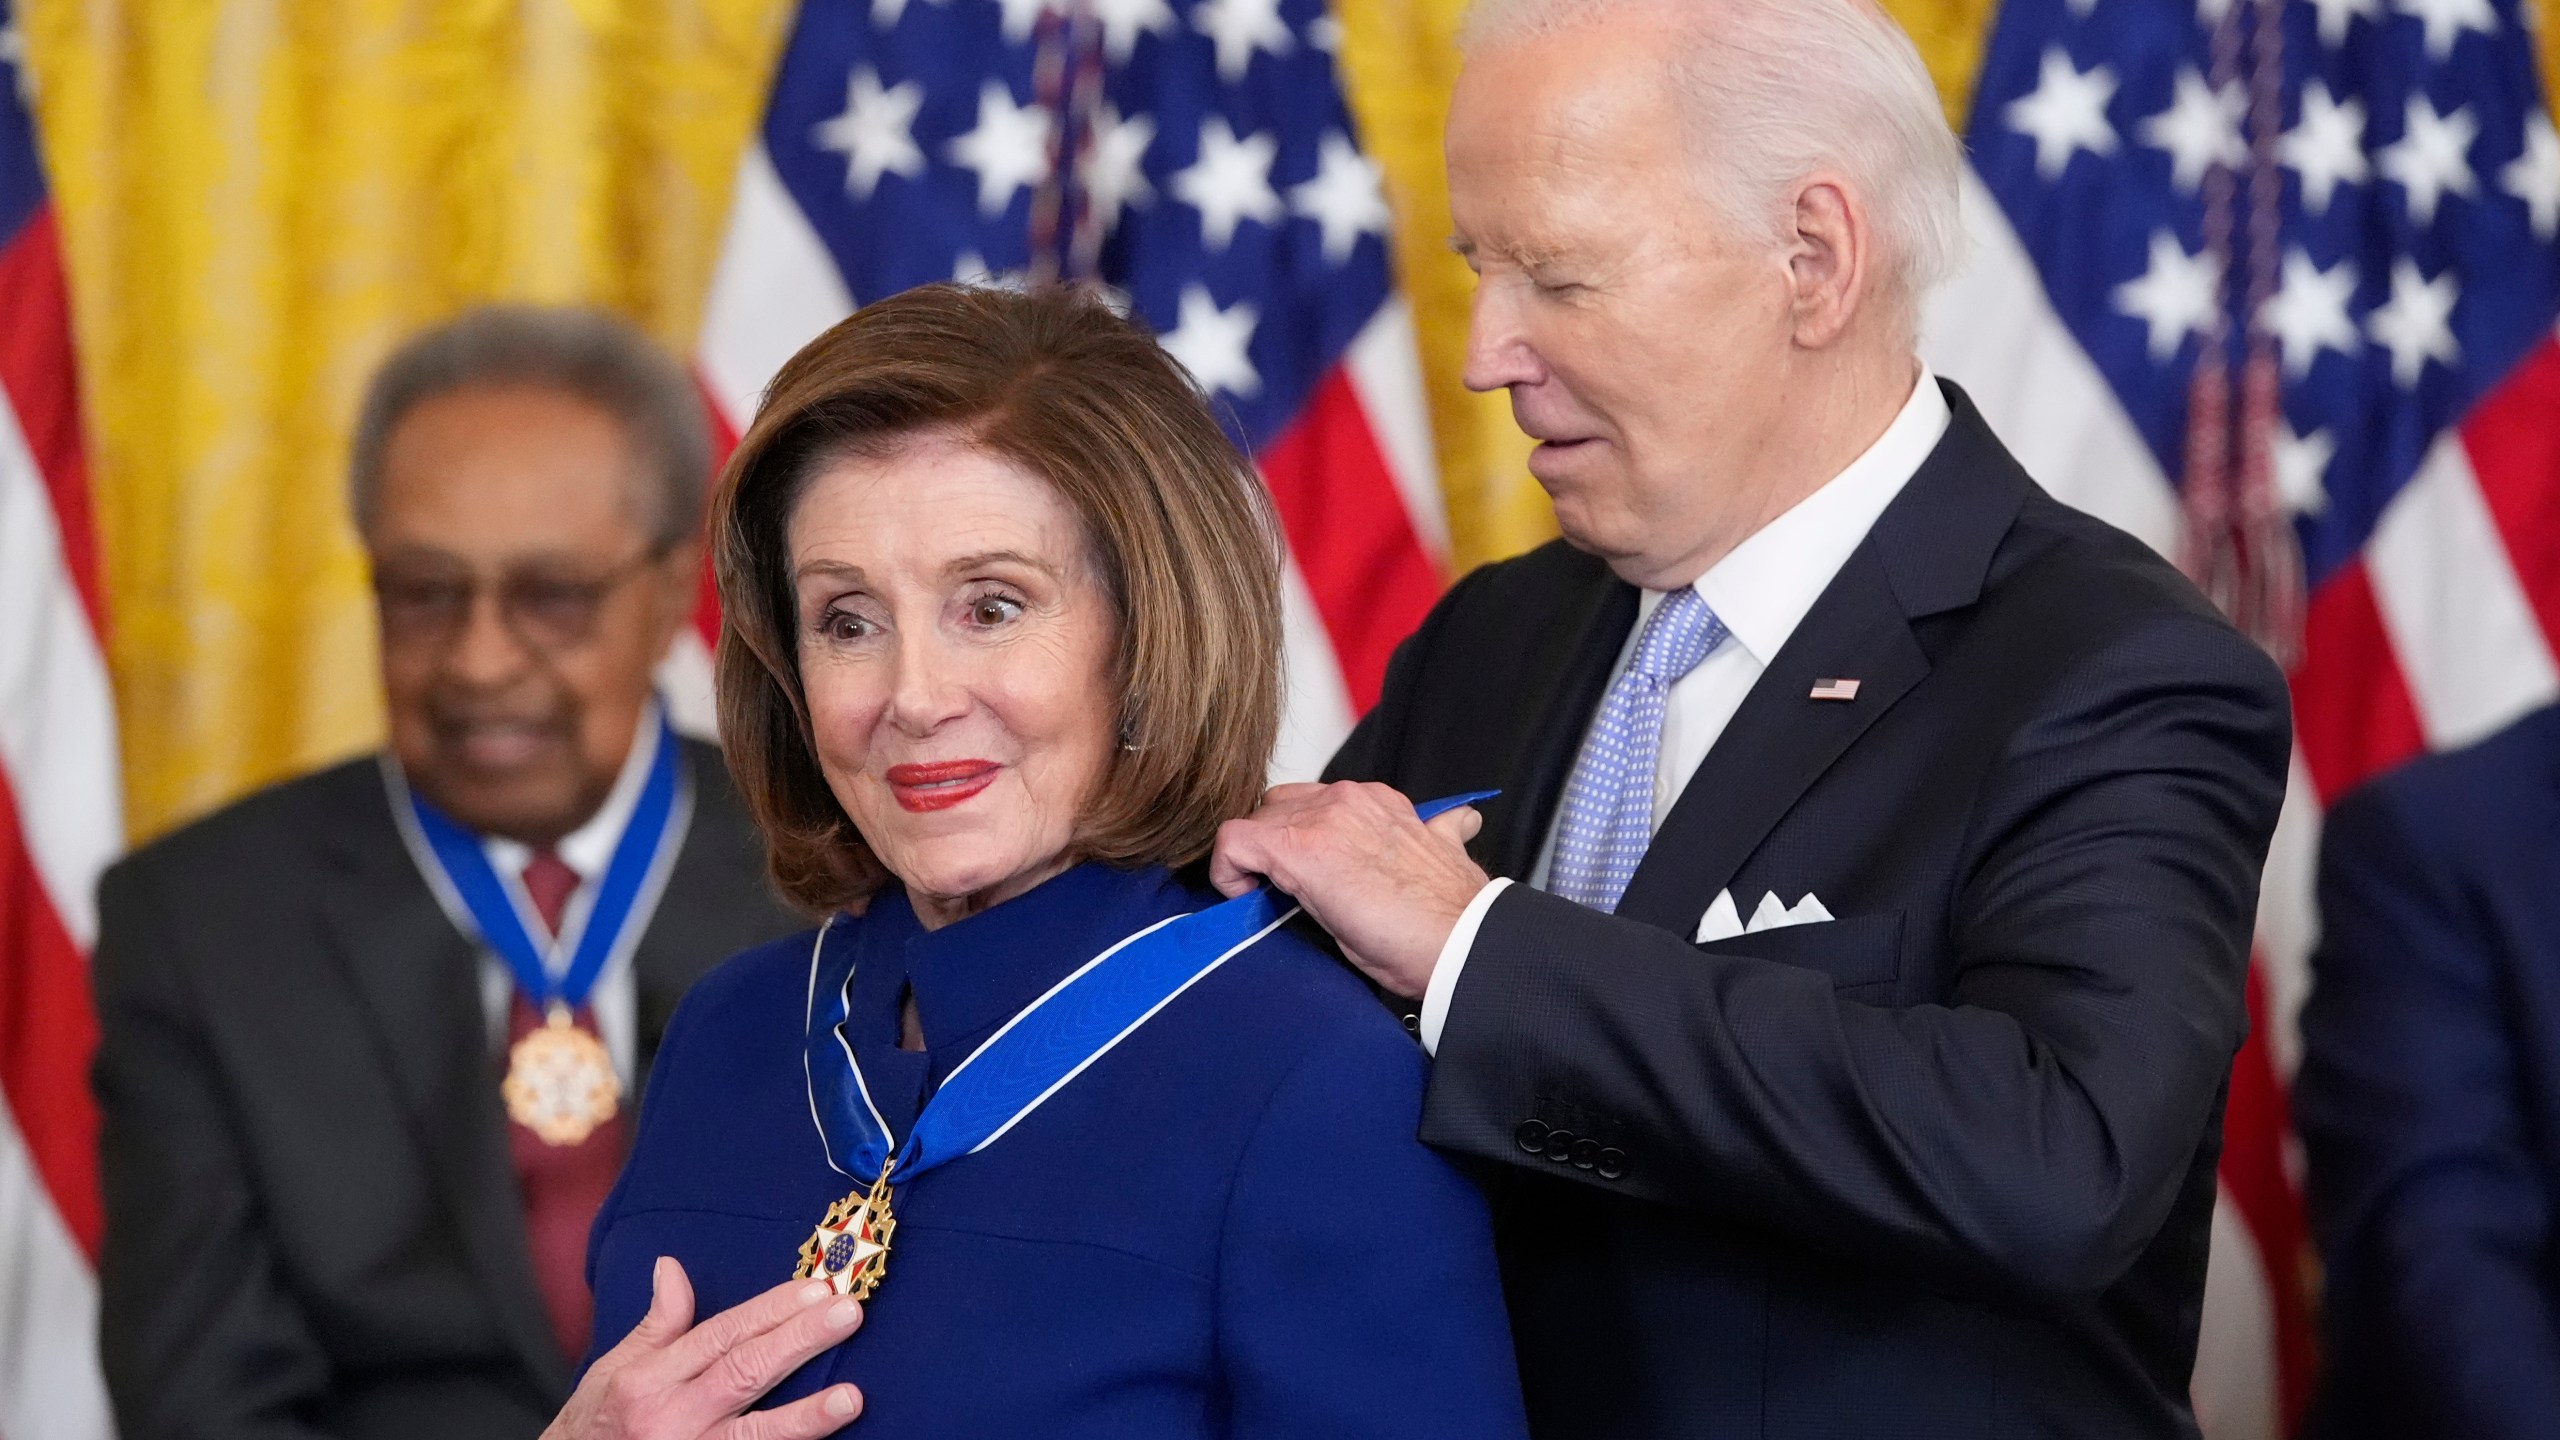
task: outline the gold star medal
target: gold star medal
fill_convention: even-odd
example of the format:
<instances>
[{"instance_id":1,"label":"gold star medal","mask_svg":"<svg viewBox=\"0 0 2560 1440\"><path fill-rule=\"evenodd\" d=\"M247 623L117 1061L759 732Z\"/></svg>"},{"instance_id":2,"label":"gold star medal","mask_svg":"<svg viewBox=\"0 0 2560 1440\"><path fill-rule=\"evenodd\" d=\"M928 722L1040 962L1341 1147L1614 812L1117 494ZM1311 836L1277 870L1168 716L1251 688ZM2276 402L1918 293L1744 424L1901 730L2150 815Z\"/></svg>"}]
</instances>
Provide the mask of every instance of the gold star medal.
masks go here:
<instances>
[{"instance_id":1,"label":"gold star medal","mask_svg":"<svg viewBox=\"0 0 2560 1440\"><path fill-rule=\"evenodd\" d=\"M885 1275L885 1263L896 1222L891 1210L893 1161L867 1191L852 1192L831 1205L809 1239L801 1246L795 1279L824 1279L835 1293L865 1302L877 1288Z\"/></svg>"},{"instance_id":2,"label":"gold star medal","mask_svg":"<svg viewBox=\"0 0 2560 1440\"><path fill-rule=\"evenodd\" d=\"M510 1118L550 1146L571 1146L581 1143L617 1115L621 1086L603 1043L592 1030L577 1025L568 1006L556 1002L549 1007L545 1024L529 1031L512 1045L501 1092Z\"/></svg>"}]
</instances>

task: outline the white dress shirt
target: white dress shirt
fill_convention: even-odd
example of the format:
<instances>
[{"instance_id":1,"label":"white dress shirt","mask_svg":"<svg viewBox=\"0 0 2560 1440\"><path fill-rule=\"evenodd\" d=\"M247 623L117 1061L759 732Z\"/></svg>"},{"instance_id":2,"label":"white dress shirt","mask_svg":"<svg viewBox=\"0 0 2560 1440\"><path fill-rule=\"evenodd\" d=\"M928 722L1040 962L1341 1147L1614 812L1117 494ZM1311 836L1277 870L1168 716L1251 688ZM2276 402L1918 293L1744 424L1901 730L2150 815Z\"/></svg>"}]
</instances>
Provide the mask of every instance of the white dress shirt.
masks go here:
<instances>
[{"instance_id":1,"label":"white dress shirt","mask_svg":"<svg viewBox=\"0 0 2560 1440\"><path fill-rule=\"evenodd\" d=\"M1882 435L1835 477L1747 538L1694 582L1693 588L1725 625L1728 636L1668 692L1654 791L1653 824L1657 830L1751 689L1875 522L1935 449L1950 424L1950 409L1934 377L1923 364L1911 396ZM1475 894L1443 946L1424 995L1417 1028L1426 1051L1435 1053L1455 988L1485 914L1510 880L1497 877ZM1613 686L1632 655L1638 637L1667 592L1645 591L1609 681ZM1533 888L1547 887L1560 804L1530 877Z\"/></svg>"},{"instance_id":2,"label":"white dress shirt","mask_svg":"<svg viewBox=\"0 0 2560 1440\"><path fill-rule=\"evenodd\" d=\"M661 730L656 702L645 707L627 757L604 803L582 826L562 838L556 847L561 860L577 873L580 881L563 910L566 930L592 905L598 883L622 839L653 764ZM590 996L600 1034L628 1096L636 1081L637 990L630 957L632 948L626 945L599 977ZM492 952L482 950L480 988L492 1051L505 1048L515 982L507 965ZM529 846L503 837L483 836L482 847L493 868L506 880L517 883L534 853ZM546 965L555 980L564 972L571 956L546 952ZM635 911L631 922L645 927L651 916Z\"/></svg>"}]
</instances>

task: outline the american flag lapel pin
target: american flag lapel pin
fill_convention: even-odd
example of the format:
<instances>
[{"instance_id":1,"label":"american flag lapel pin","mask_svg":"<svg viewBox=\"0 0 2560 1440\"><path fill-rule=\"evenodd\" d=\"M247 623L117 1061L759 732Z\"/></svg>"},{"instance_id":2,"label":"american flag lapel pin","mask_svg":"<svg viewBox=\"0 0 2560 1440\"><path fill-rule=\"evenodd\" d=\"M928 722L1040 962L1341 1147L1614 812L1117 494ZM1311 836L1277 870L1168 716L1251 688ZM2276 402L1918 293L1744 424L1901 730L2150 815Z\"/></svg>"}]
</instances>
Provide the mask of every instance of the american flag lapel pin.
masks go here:
<instances>
[{"instance_id":1,"label":"american flag lapel pin","mask_svg":"<svg viewBox=\"0 0 2560 1440\"><path fill-rule=\"evenodd\" d=\"M1810 698L1817 701L1853 701L1857 696L1861 682L1853 678L1837 678L1833 679L1818 679L1810 692Z\"/></svg>"}]
</instances>

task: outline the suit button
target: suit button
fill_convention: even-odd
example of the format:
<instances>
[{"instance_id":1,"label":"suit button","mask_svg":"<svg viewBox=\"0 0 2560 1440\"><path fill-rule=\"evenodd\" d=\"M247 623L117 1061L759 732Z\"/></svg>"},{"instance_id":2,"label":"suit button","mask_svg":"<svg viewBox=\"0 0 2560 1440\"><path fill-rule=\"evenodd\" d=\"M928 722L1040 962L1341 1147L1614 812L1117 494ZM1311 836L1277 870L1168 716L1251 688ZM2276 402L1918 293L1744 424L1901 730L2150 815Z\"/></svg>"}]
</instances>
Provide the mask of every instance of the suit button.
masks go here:
<instances>
[{"instance_id":1,"label":"suit button","mask_svg":"<svg viewBox=\"0 0 2560 1440\"><path fill-rule=\"evenodd\" d=\"M1573 1132L1560 1128L1549 1130L1544 1151L1545 1156L1552 1161L1560 1163L1566 1162L1578 1137Z\"/></svg>"},{"instance_id":2,"label":"suit button","mask_svg":"<svg viewBox=\"0 0 2560 1440\"><path fill-rule=\"evenodd\" d=\"M1531 1119L1521 1123L1514 1132L1515 1143L1524 1151L1533 1154L1542 1154L1547 1146L1549 1127L1541 1121Z\"/></svg>"},{"instance_id":3,"label":"suit button","mask_svg":"<svg viewBox=\"0 0 2560 1440\"><path fill-rule=\"evenodd\" d=\"M1568 1157L1569 1163L1576 1168L1588 1171L1595 1168L1601 1147L1595 1139L1584 1138L1577 1141L1571 1146Z\"/></svg>"},{"instance_id":4,"label":"suit button","mask_svg":"<svg viewBox=\"0 0 2560 1440\"><path fill-rule=\"evenodd\" d=\"M1623 1177L1627 1169L1627 1157L1623 1151L1615 1147L1608 1147L1600 1150L1595 1158L1596 1173L1604 1180L1615 1180Z\"/></svg>"},{"instance_id":5,"label":"suit button","mask_svg":"<svg viewBox=\"0 0 2560 1440\"><path fill-rule=\"evenodd\" d=\"M1418 1013L1407 1013L1401 1016L1402 1026L1408 1033L1418 1035L1419 1031L1419 1018Z\"/></svg>"}]
</instances>

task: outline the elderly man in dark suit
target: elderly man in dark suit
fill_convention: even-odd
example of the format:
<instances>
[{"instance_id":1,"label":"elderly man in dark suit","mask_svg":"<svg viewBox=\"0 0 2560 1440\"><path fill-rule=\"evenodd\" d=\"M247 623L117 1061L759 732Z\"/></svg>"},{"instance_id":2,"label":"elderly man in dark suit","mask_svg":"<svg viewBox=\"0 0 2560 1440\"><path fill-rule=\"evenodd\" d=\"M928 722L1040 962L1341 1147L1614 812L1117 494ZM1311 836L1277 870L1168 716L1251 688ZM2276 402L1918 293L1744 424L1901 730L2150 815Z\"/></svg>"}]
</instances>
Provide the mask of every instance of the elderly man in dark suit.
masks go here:
<instances>
[{"instance_id":1,"label":"elderly man in dark suit","mask_svg":"<svg viewBox=\"0 0 2560 1440\"><path fill-rule=\"evenodd\" d=\"M1508 391L1566 539L1460 582L1395 657L1383 697L1333 763L1335 784L1283 788L1222 836L1216 878L1230 888L1262 875L1299 899L1403 1008L1434 1060L1421 1135L1487 1173L1533 1430L1546 1437L2152 1437L2196 1434L2189 1400L2226 1074L2246 1024L2243 992L2259 872L2284 787L2290 724L2281 674L2157 555L2041 492L1963 396L1914 360L1916 303L1956 249L1958 152L1910 42L1866 0L1485 0L1472 20L1446 144L1458 248L1477 270L1468 381ZM1420 824L1403 798L1498 788L1479 814Z\"/></svg>"},{"instance_id":2,"label":"elderly man in dark suit","mask_svg":"<svg viewBox=\"0 0 2560 1440\"><path fill-rule=\"evenodd\" d=\"M672 734L651 691L651 671L691 609L700 559L696 530L710 455L699 406L681 370L624 325L589 313L501 309L477 312L410 342L376 377L354 445L353 505L373 562L390 738L388 750L269 788L137 852L103 879L96 981L104 1034L95 1077L105 1116L102 1354L124 1440L188 1437L532 1437L558 1408L586 1343L585 1232L620 1166L640 1085L679 995L719 959L795 927L761 876L761 848L712 748Z\"/></svg>"},{"instance_id":3,"label":"elderly man in dark suit","mask_svg":"<svg viewBox=\"0 0 2560 1440\"><path fill-rule=\"evenodd\" d=\"M2473 746L2415 761L2357 790L2338 805L2324 826L2319 881L2322 934L2302 1023L2304 1053L2292 1100L2306 1149L2312 1215L2324 1263L2327 1363L2310 1433L2324 1440L2388 1440L2416 1436L2525 1440L2560 1429L2560 1147L2560 738L2560 709L2545 707Z\"/></svg>"}]
</instances>

